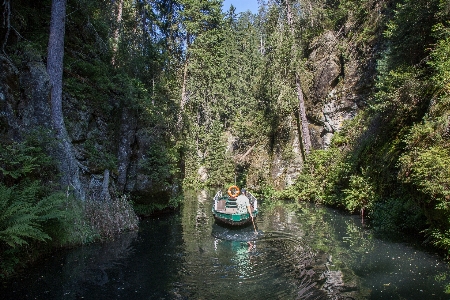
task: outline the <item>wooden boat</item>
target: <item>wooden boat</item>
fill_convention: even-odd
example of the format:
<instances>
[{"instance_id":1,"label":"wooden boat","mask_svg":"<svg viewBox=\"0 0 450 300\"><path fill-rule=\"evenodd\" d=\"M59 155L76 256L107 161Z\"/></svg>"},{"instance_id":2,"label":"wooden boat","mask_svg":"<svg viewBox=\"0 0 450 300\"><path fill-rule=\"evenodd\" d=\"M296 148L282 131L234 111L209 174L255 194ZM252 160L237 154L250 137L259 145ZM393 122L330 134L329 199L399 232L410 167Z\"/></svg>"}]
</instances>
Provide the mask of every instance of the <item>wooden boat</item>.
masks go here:
<instances>
[{"instance_id":1,"label":"wooden boat","mask_svg":"<svg viewBox=\"0 0 450 300\"><path fill-rule=\"evenodd\" d=\"M244 213L239 213L236 202L237 197L241 191L235 186L233 186L228 189L228 194L223 195L221 189L216 193L213 199L213 203L212 212L217 223L227 224L233 226L244 226L252 223L252 220L248 211ZM246 195L249 199L252 214L254 219L258 216L258 206L257 199L248 191L246 191ZM237 192L230 192L234 187Z\"/></svg>"}]
</instances>

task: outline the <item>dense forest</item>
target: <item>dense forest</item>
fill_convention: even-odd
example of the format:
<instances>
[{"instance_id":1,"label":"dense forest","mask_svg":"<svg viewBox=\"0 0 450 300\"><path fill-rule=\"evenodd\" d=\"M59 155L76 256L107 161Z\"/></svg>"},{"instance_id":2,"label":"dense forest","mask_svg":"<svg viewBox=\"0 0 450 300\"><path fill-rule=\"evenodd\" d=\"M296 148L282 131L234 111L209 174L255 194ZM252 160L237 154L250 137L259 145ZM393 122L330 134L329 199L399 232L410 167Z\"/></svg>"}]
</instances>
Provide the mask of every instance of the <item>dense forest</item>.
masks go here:
<instances>
[{"instance_id":1,"label":"dense forest","mask_svg":"<svg viewBox=\"0 0 450 300\"><path fill-rule=\"evenodd\" d=\"M6 276L41 252L56 247L66 247L114 237L117 233L138 228L138 216L179 207L184 189L217 188L236 183L248 188L267 200L311 201L363 215L374 229L384 232L405 232L419 235L426 242L450 254L450 2L446 0L261 0L258 13L236 13L233 7L223 7L223 0L4 0L1 5L2 21L0 32L0 276Z\"/></svg>"}]
</instances>

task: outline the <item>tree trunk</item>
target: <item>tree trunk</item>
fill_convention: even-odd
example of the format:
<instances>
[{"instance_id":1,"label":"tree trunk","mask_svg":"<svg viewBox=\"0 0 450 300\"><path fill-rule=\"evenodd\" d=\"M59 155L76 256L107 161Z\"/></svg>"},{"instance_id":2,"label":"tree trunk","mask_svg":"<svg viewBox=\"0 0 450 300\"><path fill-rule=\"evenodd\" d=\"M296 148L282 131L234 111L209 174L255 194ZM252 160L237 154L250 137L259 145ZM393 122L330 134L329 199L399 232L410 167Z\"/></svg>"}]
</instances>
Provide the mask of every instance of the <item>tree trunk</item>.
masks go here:
<instances>
[{"instance_id":1,"label":"tree trunk","mask_svg":"<svg viewBox=\"0 0 450 300\"><path fill-rule=\"evenodd\" d=\"M189 40L189 32L186 37L187 42L186 53L186 58L184 66L183 74L182 91L180 105L180 109L178 113L177 127L179 131L180 130L181 130L183 126L183 117L185 106L187 102L187 80L188 74L189 54L189 49L190 45Z\"/></svg>"},{"instance_id":2,"label":"tree trunk","mask_svg":"<svg viewBox=\"0 0 450 300\"><path fill-rule=\"evenodd\" d=\"M3 7L4 5L3 15L4 19L3 24L2 24L5 29L6 27L6 32L4 38L1 49L4 54L5 54L5 49L8 39L11 27L10 21L11 13L11 9L10 0L4 0Z\"/></svg>"},{"instance_id":3,"label":"tree trunk","mask_svg":"<svg viewBox=\"0 0 450 300\"><path fill-rule=\"evenodd\" d=\"M303 94L300 78L297 70L295 70L295 77L297 93L298 103L299 101L299 119L301 123L301 127L300 138L305 153L308 155L312 147L311 142L309 130L309 126L306 115L306 111ZM295 57L295 34L292 16L292 13L290 5L289 0L285 0L285 2L287 13L287 18L291 33L293 42L292 51L293 56Z\"/></svg>"},{"instance_id":4,"label":"tree trunk","mask_svg":"<svg viewBox=\"0 0 450 300\"><path fill-rule=\"evenodd\" d=\"M73 153L73 146L69 140L66 128L64 123L62 109L62 88L63 66L64 46L65 24L66 0L53 0L52 5L49 41L48 45L47 70L50 79L51 93L50 97L51 107L51 113L53 128L55 131L57 142L56 157L58 161L59 170L61 173L61 184L64 189L73 189L77 198L85 200L85 194L80 181L78 164Z\"/></svg>"},{"instance_id":5,"label":"tree trunk","mask_svg":"<svg viewBox=\"0 0 450 300\"><path fill-rule=\"evenodd\" d=\"M120 34L120 29L122 20L123 8L123 0L117 0L117 8L116 15L115 24L113 24L114 28L112 39L113 39L113 48L112 65L115 67L116 63Z\"/></svg>"},{"instance_id":6,"label":"tree trunk","mask_svg":"<svg viewBox=\"0 0 450 300\"><path fill-rule=\"evenodd\" d=\"M180 109L178 113L177 127L180 131L182 129L183 125L183 118L184 108L187 101L187 93L186 88L187 82L188 62L188 60L185 61L185 62L183 74L182 91L180 105Z\"/></svg>"},{"instance_id":7,"label":"tree trunk","mask_svg":"<svg viewBox=\"0 0 450 300\"><path fill-rule=\"evenodd\" d=\"M306 110L300 80L299 76L296 71L295 75L296 79L297 94L299 105L299 116L301 124L301 135L300 135L305 153L308 155L312 147L309 130L309 124L306 115Z\"/></svg>"},{"instance_id":8,"label":"tree trunk","mask_svg":"<svg viewBox=\"0 0 450 300\"><path fill-rule=\"evenodd\" d=\"M124 192L127 181L128 174L132 153L132 146L135 142L136 131L137 125L137 119L135 115L130 108L124 107L122 111L120 134L121 139L120 140L118 152L118 176L117 180L118 190L121 194Z\"/></svg>"}]
</instances>

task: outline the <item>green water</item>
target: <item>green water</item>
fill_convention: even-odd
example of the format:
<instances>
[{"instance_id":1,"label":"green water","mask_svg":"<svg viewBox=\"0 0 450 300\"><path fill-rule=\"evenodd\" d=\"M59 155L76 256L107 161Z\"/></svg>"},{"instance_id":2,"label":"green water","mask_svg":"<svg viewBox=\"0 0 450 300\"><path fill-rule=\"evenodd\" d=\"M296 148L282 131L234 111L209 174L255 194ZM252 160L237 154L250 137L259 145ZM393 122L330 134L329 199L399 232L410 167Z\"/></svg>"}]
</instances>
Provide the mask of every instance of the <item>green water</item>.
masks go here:
<instances>
[{"instance_id":1,"label":"green water","mask_svg":"<svg viewBox=\"0 0 450 300\"><path fill-rule=\"evenodd\" d=\"M113 242L90 245L57 253L44 259L19 276L1 284L0 293L2 299L450 299L450 295L445 294L445 287L450 281L450 271L445 261L438 256L403 241L394 241L377 238L363 225L358 217L345 215L331 209L306 205L302 209L270 208L266 203L262 203L256 225L257 233L252 226L239 229L225 228L215 224L211 211L213 193L202 192L186 195L182 209L177 213L141 220L139 232L125 234Z\"/></svg>"}]
</instances>

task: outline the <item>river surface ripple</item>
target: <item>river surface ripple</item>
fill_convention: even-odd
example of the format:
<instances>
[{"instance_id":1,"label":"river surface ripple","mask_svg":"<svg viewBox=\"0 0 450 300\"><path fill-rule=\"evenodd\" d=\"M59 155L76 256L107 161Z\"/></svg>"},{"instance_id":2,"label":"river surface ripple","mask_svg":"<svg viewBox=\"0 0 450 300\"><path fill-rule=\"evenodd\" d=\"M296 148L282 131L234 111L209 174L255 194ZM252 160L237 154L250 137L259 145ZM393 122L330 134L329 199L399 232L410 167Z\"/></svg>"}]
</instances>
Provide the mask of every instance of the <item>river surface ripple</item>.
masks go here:
<instances>
[{"instance_id":1,"label":"river surface ripple","mask_svg":"<svg viewBox=\"0 0 450 300\"><path fill-rule=\"evenodd\" d=\"M448 265L442 258L408 243L377 238L363 225L358 217L345 215L331 209L305 204L303 208L270 207L263 203L260 207L261 213L256 222L256 233L252 226L236 229L221 227L214 222L211 211L213 193L202 192L185 196L184 204L179 212L157 218L142 219L139 232L125 233L113 242L98 243L56 253L45 258L17 277L1 282L0 291L1 299L241 299L324 299L450 299L450 295L444 292L449 283L450 273Z\"/></svg>"}]
</instances>

